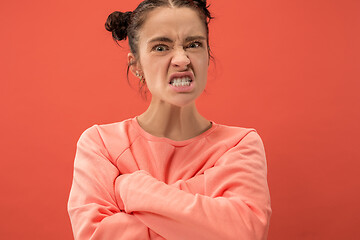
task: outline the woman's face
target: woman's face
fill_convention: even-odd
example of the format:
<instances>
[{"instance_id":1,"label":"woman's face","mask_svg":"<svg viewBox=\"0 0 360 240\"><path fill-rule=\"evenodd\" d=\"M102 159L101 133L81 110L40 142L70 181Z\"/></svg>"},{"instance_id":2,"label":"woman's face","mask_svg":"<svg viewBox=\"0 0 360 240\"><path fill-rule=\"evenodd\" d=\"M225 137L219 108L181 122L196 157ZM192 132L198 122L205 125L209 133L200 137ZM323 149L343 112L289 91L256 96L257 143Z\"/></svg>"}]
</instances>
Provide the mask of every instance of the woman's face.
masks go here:
<instances>
[{"instance_id":1,"label":"woman's face","mask_svg":"<svg viewBox=\"0 0 360 240\"><path fill-rule=\"evenodd\" d=\"M209 60L206 29L197 12L189 8L171 8L164 7L153 10L149 13L144 24L139 32L139 58L137 64L134 65L133 71L139 70L145 78L147 86L152 95L152 101L166 102L176 106L185 106L193 102L203 91L206 85ZM131 53L129 55L129 61L134 58Z\"/></svg>"}]
</instances>

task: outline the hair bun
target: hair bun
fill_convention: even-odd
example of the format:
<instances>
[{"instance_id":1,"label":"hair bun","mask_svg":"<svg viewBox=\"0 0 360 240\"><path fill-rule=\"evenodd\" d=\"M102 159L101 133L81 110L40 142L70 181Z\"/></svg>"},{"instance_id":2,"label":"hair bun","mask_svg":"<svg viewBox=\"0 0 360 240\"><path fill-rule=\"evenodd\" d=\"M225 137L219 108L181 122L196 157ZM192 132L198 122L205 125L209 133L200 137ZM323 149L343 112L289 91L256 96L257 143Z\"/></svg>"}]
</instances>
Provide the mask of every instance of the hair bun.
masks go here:
<instances>
[{"instance_id":1,"label":"hair bun","mask_svg":"<svg viewBox=\"0 0 360 240\"><path fill-rule=\"evenodd\" d=\"M119 41L124 40L127 38L127 29L130 23L130 20L132 12L128 12L122 13L124 12L115 11L109 15L106 21L105 26L106 30L112 32L112 35L114 39Z\"/></svg>"}]
</instances>

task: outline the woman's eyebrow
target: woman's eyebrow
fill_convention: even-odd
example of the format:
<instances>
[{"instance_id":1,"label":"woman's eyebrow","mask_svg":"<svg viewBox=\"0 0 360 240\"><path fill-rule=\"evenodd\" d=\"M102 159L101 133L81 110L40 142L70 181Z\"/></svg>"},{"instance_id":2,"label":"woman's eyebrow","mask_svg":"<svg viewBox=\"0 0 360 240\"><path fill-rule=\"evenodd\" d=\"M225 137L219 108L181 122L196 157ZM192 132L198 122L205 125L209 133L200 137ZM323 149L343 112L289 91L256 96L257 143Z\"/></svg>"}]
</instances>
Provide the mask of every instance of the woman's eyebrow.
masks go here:
<instances>
[{"instance_id":1,"label":"woman's eyebrow","mask_svg":"<svg viewBox=\"0 0 360 240\"><path fill-rule=\"evenodd\" d=\"M190 36L186 38L185 41L186 42L188 42L196 40L206 40L206 37L202 36Z\"/></svg>"},{"instance_id":2,"label":"woman's eyebrow","mask_svg":"<svg viewBox=\"0 0 360 240\"><path fill-rule=\"evenodd\" d=\"M158 42L166 42L171 43L173 42L170 38L166 37L156 37L148 41L148 45L149 43Z\"/></svg>"},{"instance_id":3,"label":"woman's eyebrow","mask_svg":"<svg viewBox=\"0 0 360 240\"><path fill-rule=\"evenodd\" d=\"M159 36L161 37L156 37L148 41L148 44L155 42L166 42L171 43L174 41L167 37ZM198 35L200 36L190 36L185 38L185 42L188 42L196 40L206 40L206 37L202 36Z\"/></svg>"}]
</instances>

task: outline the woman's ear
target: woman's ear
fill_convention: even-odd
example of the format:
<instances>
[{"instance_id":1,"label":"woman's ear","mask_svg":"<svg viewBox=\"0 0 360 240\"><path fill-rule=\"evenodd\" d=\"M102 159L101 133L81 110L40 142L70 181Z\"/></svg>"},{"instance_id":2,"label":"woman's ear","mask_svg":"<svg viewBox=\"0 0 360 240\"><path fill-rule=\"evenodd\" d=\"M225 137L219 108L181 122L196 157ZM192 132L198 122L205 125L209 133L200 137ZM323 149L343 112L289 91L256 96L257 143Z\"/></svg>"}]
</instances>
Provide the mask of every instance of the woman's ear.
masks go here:
<instances>
[{"instance_id":1,"label":"woman's ear","mask_svg":"<svg viewBox=\"0 0 360 240\"><path fill-rule=\"evenodd\" d=\"M130 71L135 75L133 76L137 76L137 74L138 74L140 70L139 65L136 58L133 53L128 53L127 59L129 67L130 67Z\"/></svg>"}]
</instances>

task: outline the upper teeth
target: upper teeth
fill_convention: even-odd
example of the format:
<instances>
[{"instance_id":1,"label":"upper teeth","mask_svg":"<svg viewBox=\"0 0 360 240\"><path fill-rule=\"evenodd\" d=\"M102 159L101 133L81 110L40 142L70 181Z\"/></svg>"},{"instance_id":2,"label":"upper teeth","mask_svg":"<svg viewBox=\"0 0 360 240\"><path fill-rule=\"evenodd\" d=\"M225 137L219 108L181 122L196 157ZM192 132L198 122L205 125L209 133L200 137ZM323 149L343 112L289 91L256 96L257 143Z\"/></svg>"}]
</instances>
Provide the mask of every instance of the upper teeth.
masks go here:
<instances>
[{"instance_id":1,"label":"upper teeth","mask_svg":"<svg viewBox=\"0 0 360 240\"><path fill-rule=\"evenodd\" d=\"M171 80L171 84L174 86L186 86L190 85L191 79L188 77L183 77L181 78L175 78Z\"/></svg>"}]
</instances>

